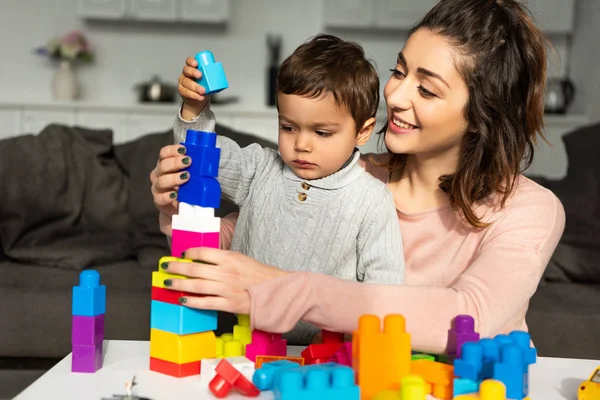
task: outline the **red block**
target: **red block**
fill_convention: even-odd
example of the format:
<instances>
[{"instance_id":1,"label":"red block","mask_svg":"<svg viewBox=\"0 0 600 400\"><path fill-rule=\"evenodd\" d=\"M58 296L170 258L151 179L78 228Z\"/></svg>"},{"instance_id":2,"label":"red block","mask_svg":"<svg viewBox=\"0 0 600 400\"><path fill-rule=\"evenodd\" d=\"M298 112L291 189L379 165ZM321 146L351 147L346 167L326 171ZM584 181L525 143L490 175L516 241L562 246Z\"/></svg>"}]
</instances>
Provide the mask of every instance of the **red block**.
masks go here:
<instances>
[{"instance_id":1,"label":"red block","mask_svg":"<svg viewBox=\"0 0 600 400\"><path fill-rule=\"evenodd\" d=\"M335 332L326 330L322 330L322 342L323 344L334 343L340 343L344 342L344 334L339 332Z\"/></svg>"},{"instance_id":2,"label":"red block","mask_svg":"<svg viewBox=\"0 0 600 400\"><path fill-rule=\"evenodd\" d=\"M257 397L260 393L256 386L244 376L225 359L222 359L215 368L215 376L209 384L210 391L218 398L223 398L228 395L232 388L234 388L243 395L249 397Z\"/></svg>"},{"instance_id":3,"label":"red block","mask_svg":"<svg viewBox=\"0 0 600 400\"><path fill-rule=\"evenodd\" d=\"M343 343L313 344L309 345L301 354L305 361L305 365L318 364L329 362L330 358L343 346Z\"/></svg>"},{"instance_id":4,"label":"red block","mask_svg":"<svg viewBox=\"0 0 600 400\"><path fill-rule=\"evenodd\" d=\"M200 374L200 361L193 362L182 364L174 363L156 358L150 357L150 370L161 373L167 375L180 378Z\"/></svg>"},{"instance_id":5,"label":"red block","mask_svg":"<svg viewBox=\"0 0 600 400\"><path fill-rule=\"evenodd\" d=\"M172 304L181 305L179 302L179 298L190 294L186 292L173 290L157 287L152 286L151 299L154 300Z\"/></svg>"}]
</instances>

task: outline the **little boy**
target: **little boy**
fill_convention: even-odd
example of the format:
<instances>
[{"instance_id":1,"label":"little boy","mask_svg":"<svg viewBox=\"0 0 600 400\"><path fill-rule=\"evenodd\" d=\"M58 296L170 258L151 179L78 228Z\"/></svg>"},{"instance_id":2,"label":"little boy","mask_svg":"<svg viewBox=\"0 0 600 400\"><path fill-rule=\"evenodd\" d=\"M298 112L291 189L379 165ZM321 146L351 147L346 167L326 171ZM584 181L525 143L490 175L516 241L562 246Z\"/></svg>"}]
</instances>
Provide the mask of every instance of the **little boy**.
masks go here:
<instances>
[{"instance_id":1,"label":"little boy","mask_svg":"<svg viewBox=\"0 0 600 400\"><path fill-rule=\"evenodd\" d=\"M375 69L365 57L362 47L330 35L320 35L298 47L281 65L277 80L277 105L279 116L279 131L278 152L254 144L242 149L232 140L218 135L217 146L222 149L218 176L223 196L239 206L240 211L230 250L238 251L265 263L287 270L307 270L363 282L396 284L403 283L405 268L401 236L392 195L383 183L370 175L358 164L360 153L356 147L368 142L375 126L375 116L379 101L379 81ZM184 142L187 129L214 132L215 119L207 100L193 99L180 89L184 102L174 126L176 143ZM301 322L287 338L290 343L309 344L318 329ZM192 87L196 78L186 75L185 68L180 81L184 87Z\"/></svg>"}]
</instances>

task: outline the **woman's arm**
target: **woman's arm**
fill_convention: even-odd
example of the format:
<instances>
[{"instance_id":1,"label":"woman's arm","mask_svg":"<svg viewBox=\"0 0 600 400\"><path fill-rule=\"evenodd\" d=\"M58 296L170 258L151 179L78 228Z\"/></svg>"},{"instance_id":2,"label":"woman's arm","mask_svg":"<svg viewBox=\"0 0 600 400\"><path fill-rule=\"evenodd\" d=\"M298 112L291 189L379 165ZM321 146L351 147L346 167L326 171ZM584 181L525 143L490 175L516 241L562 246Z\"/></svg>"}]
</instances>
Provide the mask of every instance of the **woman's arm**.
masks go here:
<instances>
[{"instance_id":1,"label":"woman's arm","mask_svg":"<svg viewBox=\"0 0 600 400\"><path fill-rule=\"evenodd\" d=\"M237 220L239 213L235 212L227 215L221 219L220 234L220 248L225 250L229 250L231 248L231 244L233 237Z\"/></svg>"},{"instance_id":2,"label":"woman's arm","mask_svg":"<svg viewBox=\"0 0 600 400\"><path fill-rule=\"evenodd\" d=\"M511 209L491 227L486 241L467 270L448 288L397 286L357 283L308 272L295 273L281 278L265 282L250 288L252 327L271 332L284 332L294 327L299 318L327 330L350 332L354 330L361 315L374 314L382 317L388 314L401 314L406 318L407 330L411 334L413 348L430 352L444 352L447 344L447 332L454 317L460 314L468 314L475 318L477 331L484 337L494 336L523 313L536 289L545 268L563 232L565 220L564 210L556 197L547 192L539 191Z\"/></svg>"}]
</instances>

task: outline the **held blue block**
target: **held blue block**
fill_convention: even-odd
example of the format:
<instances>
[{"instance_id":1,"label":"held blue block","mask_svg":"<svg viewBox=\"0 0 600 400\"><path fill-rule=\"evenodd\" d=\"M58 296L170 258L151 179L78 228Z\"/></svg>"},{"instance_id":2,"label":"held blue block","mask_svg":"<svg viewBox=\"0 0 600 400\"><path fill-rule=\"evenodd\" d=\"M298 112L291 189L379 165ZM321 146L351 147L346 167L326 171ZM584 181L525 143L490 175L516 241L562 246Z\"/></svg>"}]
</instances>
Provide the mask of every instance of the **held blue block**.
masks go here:
<instances>
[{"instance_id":1,"label":"held blue block","mask_svg":"<svg viewBox=\"0 0 600 400\"><path fill-rule=\"evenodd\" d=\"M198 63L198 68L202 73L201 79L197 81L199 84L206 88L206 94L208 95L217 93L227 88L228 88L228 83L222 64L219 62L215 62L214 55L209 51L203 51L196 54L195 58Z\"/></svg>"},{"instance_id":2,"label":"held blue block","mask_svg":"<svg viewBox=\"0 0 600 400\"><path fill-rule=\"evenodd\" d=\"M106 285L100 285L100 276L98 272L94 270L83 270L79 276L79 285L72 287L72 315L77 316L88 316L90 317L105 314L106 308Z\"/></svg>"},{"instance_id":3,"label":"held blue block","mask_svg":"<svg viewBox=\"0 0 600 400\"><path fill-rule=\"evenodd\" d=\"M210 177L204 177L192 174L187 182L180 186L178 193L178 201L207 208L214 208L216 209L220 207L221 191L220 185L216 178Z\"/></svg>"},{"instance_id":4,"label":"held blue block","mask_svg":"<svg viewBox=\"0 0 600 400\"><path fill-rule=\"evenodd\" d=\"M328 400L333 399L356 400L360 400L360 392L359 388L354 381L354 372L352 368L334 363L324 363L280 370L275 374L274 395L275 400Z\"/></svg>"},{"instance_id":5,"label":"held blue block","mask_svg":"<svg viewBox=\"0 0 600 400\"><path fill-rule=\"evenodd\" d=\"M152 300L151 303L151 315L150 324L151 328L157 329L181 335L205 332L217 329L217 312L210 310L202 310L194 309L178 305Z\"/></svg>"},{"instance_id":6,"label":"held blue block","mask_svg":"<svg viewBox=\"0 0 600 400\"><path fill-rule=\"evenodd\" d=\"M280 370L288 368L297 368L299 364L288 360L279 360L275 361L262 364L262 367L258 369L254 372L252 380L255 386L261 391L272 390L274 383L274 377L276 373Z\"/></svg>"},{"instance_id":7,"label":"held blue block","mask_svg":"<svg viewBox=\"0 0 600 400\"><path fill-rule=\"evenodd\" d=\"M191 130L187 130L185 142L180 143L186 147L186 155L190 156L192 160L192 164L185 169L192 175L207 177L217 177L220 158L220 148L216 148L216 139L217 135L215 133Z\"/></svg>"},{"instance_id":8,"label":"held blue block","mask_svg":"<svg viewBox=\"0 0 600 400\"><path fill-rule=\"evenodd\" d=\"M506 390L506 397L511 399L522 400L525 396L524 373L524 357L523 350L517 344L508 344L501 347L500 356L500 362L495 363L493 367L493 374L492 379L498 380L504 383Z\"/></svg>"}]
</instances>

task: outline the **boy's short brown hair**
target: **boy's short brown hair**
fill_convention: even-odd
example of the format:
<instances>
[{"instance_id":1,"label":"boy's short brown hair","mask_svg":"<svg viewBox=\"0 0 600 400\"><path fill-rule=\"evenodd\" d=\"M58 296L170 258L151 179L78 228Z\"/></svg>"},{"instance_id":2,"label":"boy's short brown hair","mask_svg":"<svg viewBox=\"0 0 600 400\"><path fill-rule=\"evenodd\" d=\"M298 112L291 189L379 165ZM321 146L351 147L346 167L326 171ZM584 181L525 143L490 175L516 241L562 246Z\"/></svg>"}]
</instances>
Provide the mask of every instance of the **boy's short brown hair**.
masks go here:
<instances>
[{"instance_id":1,"label":"boy's short brown hair","mask_svg":"<svg viewBox=\"0 0 600 400\"><path fill-rule=\"evenodd\" d=\"M346 107L356 123L357 133L369 118L375 117L380 98L379 91L379 80L377 72L372 64L366 59L363 47L356 43L345 41L333 35L320 34L316 36L298 47L280 66L277 79L277 91L285 94L305 96L316 98L327 93L331 93L337 105Z\"/></svg>"}]
</instances>

